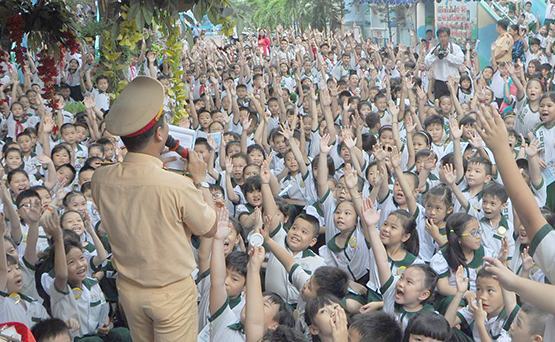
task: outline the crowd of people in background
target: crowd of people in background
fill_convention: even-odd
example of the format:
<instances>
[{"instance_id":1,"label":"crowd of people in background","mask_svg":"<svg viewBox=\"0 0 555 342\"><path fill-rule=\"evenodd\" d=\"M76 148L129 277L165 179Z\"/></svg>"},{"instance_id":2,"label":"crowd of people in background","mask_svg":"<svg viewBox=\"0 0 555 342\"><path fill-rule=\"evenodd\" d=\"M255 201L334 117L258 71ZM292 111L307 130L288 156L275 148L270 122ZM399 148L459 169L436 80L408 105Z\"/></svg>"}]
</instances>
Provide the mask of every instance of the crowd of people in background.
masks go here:
<instances>
[{"instance_id":1,"label":"crowd of people in background","mask_svg":"<svg viewBox=\"0 0 555 342\"><path fill-rule=\"evenodd\" d=\"M198 267L194 275L198 288L199 341L555 341L555 306L547 299L555 295L553 262L555 239L555 94L553 90L555 57L555 15L542 24L524 12L514 26L500 20L490 63L482 66L472 43L456 44L445 27L427 33L426 38L411 34L411 44L385 45L357 36L348 30L331 32L260 29L257 35L228 40L210 39L200 33L181 61L188 93L187 116L175 124L196 131L195 149L207 165L206 181L218 208L218 230L214 238L191 237ZM102 74L93 53L86 48L61 60L55 100L46 102L31 51L19 66L5 50L0 55L1 166L0 197L2 204L0 259L0 322L19 322L31 329L37 341L52 341L57 335L82 341L131 341L115 284L118 273L111 261L110 241L91 195L91 178L97 168L122 161L127 151L119 138L106 132L103 122L110 113L114 80ZM142 51L124 71L128 82L141 75L156 78L166 87L165 118L173 122L171 72L163 54L158 55L144 42ZM262 234L263 246L250 237Z\"/></svg>"}]
</instances>

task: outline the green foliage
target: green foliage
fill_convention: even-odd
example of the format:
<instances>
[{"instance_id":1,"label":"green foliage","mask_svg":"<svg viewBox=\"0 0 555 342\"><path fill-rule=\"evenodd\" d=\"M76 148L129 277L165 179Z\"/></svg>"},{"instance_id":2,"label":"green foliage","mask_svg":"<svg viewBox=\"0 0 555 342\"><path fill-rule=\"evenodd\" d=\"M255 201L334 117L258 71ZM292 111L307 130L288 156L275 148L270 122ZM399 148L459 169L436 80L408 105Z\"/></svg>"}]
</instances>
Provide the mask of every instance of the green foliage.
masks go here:
<instances>
[{"instance_id":1,"label":"green foliage","mask_svg":"<svg viewBox=\"0 0 555 342\"><path fill-rule=\"evenodd\" d=\"M261 27L273 29L280 25L286 27L294 26L300 29L305 29L309 27L320 29L332 28L340 24L340 20L342 16L343 4L343 0L234 0L233 6L237 15L239 22L238 26L254 26L257 28Z\"/></svg>"}]
</instances>

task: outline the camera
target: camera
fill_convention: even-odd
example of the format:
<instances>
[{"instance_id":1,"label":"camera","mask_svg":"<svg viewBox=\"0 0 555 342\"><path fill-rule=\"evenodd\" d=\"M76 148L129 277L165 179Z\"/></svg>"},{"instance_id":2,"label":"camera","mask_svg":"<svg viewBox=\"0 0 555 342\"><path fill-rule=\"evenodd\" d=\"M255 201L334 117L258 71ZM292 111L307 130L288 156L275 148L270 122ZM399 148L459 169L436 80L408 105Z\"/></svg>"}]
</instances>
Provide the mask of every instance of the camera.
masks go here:
<instances>
[{"instance_id":1,"label":"camera","mask_svg":"<svg viewBox=\"0 0 555 342\"><path fill-rule=\"evenodd\" d=\"M436 53L438 58L441 59L445 58L449 53L449 51L448 50L441 47L438 47L437 51Z\"/></svg>"}]
</instances>

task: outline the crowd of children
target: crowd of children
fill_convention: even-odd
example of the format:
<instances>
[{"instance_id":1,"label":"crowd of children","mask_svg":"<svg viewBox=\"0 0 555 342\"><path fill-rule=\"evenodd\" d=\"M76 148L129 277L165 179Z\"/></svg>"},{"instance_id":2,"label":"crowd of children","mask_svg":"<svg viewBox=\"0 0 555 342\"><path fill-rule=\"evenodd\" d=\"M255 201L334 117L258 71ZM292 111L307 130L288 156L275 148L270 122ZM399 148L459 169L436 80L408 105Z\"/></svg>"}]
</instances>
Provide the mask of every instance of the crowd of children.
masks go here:
<instances>
[{"instance_id":1,"label":"crowd of children","mask_svg":"<svg viewBox=\"0 0 555 342\"><path fill-rule=\"evenodd\" d=\"M218 230L213 238L192 237L198 269L194 274L198 289L198 341L555 341L555 305L549 300L555 291L549 280L554 279L555 139L555 97L551 46L555 39L555 25L547 23L528 35L524 59L481 68L475 51L467 43L458 75L447 80L448 94L434 97L434 75L425 57L437 46L433 36L405 45L383 47L350 32L331 32L279 30L222 42L199 35L183 59L184 79L189 89L188 116L177 124L196 131L195 149L207 165L206 181L218 208ZM117 271L111 263L110 242L91 196L91 178L97 167L122 161L126 152L121 140L105 131L103 119L109 114L111 80L102 75L89 51L62 60L56 95L52 101L45 101L32 54L27 54L24 66L13 63L8 52L0 52L1 167L0 198L2 205L0 256L0 323L18 322L30 328L38 341L131 341L123 310L118 304ZM146 51L129 66L128 81L141 74L159 79L170 90L171 84L163 56ZM164 113L172 120L170 95ZM496 95L500 83L502 98Z\"/></svg>"}]
</instances>

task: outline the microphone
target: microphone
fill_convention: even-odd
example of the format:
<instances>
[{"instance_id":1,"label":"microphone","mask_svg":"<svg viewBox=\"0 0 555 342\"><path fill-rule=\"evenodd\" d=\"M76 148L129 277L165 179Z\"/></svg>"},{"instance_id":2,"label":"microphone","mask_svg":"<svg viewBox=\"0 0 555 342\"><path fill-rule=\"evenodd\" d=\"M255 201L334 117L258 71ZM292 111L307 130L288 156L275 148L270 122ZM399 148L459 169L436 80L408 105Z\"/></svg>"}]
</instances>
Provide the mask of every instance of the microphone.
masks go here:
<instances>
[{"instance_id":1,"label":"microphone","mask_svg":"<svg viewBox=\"0 0 555 342\"><path fill-rule=\"evenodd\" d=\"M165 143L165 146L169 148L169 150L175 152L185 159L188 159L188 156L189 152L187 148L183 147L179 144L179 140L175 139L170 135L168 135L168 137Z\"/></svg>"}]
</instances>

